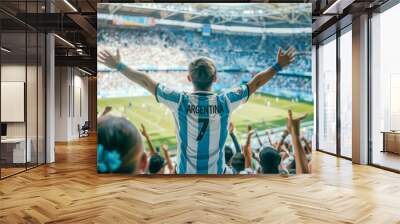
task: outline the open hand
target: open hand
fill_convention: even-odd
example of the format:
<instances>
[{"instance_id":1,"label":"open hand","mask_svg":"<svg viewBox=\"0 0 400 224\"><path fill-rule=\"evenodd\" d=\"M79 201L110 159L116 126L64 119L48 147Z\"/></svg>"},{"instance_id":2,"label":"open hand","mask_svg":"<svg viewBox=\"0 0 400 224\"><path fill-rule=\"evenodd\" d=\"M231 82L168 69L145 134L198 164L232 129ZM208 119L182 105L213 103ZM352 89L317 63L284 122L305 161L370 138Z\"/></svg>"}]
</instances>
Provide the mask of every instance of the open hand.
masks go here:
<instances>
[{"instance_id":1,"label":"open hand","mask_svg":"<svg viewBox=\"0 0 400 224\"><path fill-rule=\"evenodd\" d=\"M291 47L284 53L283 53L281 48L278 49L277 57L277 61L281 67L282 68L286 67L288 65L293 62L294 62L296 53L295 49L292 47Z\"/></svg>"},{"instance_id":2,"label":"open hand","mask_svg":"<svg viewBox=\"0 0 400 224\"><path fill-rule=\"evenodd\" d=\"M120 61L121 59L119 50L117 49L116 55L112 55L110 52L106 50L99 52L98 57L98 61L103 64L109 67L110 68L114 69Z\"/></svg>"},{"instance_id":3,"label":"open hand","mask_svg":"<svg viewBox=\"0 0 400 224\"><path fill-rule=\"evenodd\" d=\"M294 120L293 115L291 110L288 110L288 119L287 126L288 130L291 130L296 132L296 134L299 134L300 126L301 119L302 120L306 118L308 114L306 113L299 117L295 119Z\"/></svg>"}]
</instances>

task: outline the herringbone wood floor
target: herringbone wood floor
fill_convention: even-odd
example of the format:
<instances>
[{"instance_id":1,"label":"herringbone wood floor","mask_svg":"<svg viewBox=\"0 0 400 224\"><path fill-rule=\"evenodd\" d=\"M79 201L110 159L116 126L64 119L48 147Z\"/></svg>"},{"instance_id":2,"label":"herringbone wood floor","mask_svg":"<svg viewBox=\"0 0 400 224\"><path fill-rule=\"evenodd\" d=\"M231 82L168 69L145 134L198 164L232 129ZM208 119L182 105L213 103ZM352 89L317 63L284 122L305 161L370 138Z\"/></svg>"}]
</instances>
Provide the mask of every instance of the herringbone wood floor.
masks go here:
<instances>
[{"instance_id":1,"label":"herringbone wood floor","mask_svg":"<svg viewBox=\"0 0 400 224\"><path fill-rule=\"evenodd\" d=\"M75 142L57 145L57 163L40 167L7 179L0 181L0 223L176 223L355 223L400 223L400 175L371 167L354 165L349 161L336 158L319 152L314 153L313 174L295 176L287 178L276 176L228 177L221 178L213 177L144 177L97 175L95 165L96 157L95 138L91 137Z\"/></svg>"}]
</instances>

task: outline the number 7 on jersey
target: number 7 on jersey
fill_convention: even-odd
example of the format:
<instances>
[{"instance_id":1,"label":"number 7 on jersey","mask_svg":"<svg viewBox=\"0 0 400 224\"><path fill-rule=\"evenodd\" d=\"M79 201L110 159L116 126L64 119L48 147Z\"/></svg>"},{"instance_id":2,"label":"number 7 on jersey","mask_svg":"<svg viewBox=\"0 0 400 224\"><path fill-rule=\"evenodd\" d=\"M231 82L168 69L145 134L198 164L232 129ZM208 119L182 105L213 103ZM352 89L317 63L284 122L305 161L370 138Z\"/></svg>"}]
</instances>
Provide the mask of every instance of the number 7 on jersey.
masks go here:
<instances>
[{"instance_id":1,"label":"number 7 on jersey","mask_svg":"<svg viewBox=\"0 0 400 224\"><path fill-rule=\"evenodd\" d=\"M209 123L209 119L201 119L203 118L199 119L199 126L200 124L202 125L199 133L196 140L199 141L201 141L204 136L205 132L206 133Z\"/></svg>"}]
</instances>

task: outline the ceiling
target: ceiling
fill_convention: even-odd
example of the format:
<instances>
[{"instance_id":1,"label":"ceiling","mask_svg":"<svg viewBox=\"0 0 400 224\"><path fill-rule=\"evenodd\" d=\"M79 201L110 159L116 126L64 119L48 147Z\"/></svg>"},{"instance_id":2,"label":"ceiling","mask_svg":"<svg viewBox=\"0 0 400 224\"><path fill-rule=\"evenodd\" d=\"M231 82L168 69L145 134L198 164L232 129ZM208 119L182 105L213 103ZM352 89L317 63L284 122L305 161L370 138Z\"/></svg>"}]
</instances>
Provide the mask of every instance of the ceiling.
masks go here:
<instances>
[{"instance_id":1,"label":"ceiling","mask_svg":"<svg viewBox=\"0 0 400 224\"><path fill-rule=\"evenodd\" d=\"M210 22L221 24L243 24L268 27L279 26L308 26L312 23L314 44L336 30L335 26L347 24L344 22L338 23L338 21L351 21L354 16L373 10L389 0L290 0L282 1L278 0L260 1L255 0L256 3L247 4L241 3L216 3L212 5L201 3L188 4L178 3L170 4L148 3L138 3L126 5L126 3L116 4L99 4L99 11L115 12L128 14L133 12L160 18L179 19L196 22ZM55 40L56 65L71 65L80 67L92 73L96 73L96 43L97 3L111 3L116 2L109 0L0 0L0 24L2 32L8 34L4 36L3 46L8 41L8 47L16 49L14 54L21 53L26 40L17 37L19 32L54 32L60 37ZM288 4L284 7L279 7L279 13L276 4L264 4L261 2L278 3L292 2L301 3L312 3L312 18L310 22L310 6L299 4ZM27 52L33 52L34 44L28 44ZM241 18L246 18L246 14L257 17L245 21ZM283 18L290 21L286 24L278 23ZM210 21L204 21L210 19L210 15L214 15Z\"/></svg>"},{"instance_id":2,"label":"ceiling","mask_svg":"<svg viewBox=\"0 0 400 224\"><path fill-rule=\"evenodd\" d=\"M313 37L313 42L314 44L318 43L323 40L335 33L338 29L342 29L351 23L353 18L365 13L372 12L390 0L314 0L313 3L312 21Z\"/></svg>"},{"instance_id":3,"label":"ceiling","mask_svg":"<svg viewBox=\"0 0 400 224\"><path fill-rule=\"evenodd\" d=\"M96 10L97 4L101 0L4 0L0 0L0 22L4 40L2 44L12 51L8 54L9 56L26 55L23 49L25 49L25 38L24 31L28 32L27 36L28 42L31 38L29 32L37 33L49 32L57 34L55 41L56 66L70 65L79 67L91 73L95 74L96 70L96 31L97 23ZM27 48L28 56L32 51L32 55L37 50L35 46L28 44Z\"/></svg>"}]
</instances>

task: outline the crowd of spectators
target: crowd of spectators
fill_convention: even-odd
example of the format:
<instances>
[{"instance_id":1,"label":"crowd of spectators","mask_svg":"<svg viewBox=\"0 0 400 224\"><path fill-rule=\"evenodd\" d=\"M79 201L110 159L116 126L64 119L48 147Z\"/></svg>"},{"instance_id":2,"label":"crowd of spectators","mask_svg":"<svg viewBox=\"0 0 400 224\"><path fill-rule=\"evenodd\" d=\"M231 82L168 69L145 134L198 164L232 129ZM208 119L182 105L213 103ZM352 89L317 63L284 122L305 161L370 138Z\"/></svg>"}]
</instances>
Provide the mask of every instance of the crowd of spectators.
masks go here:
<instances>
[{"instance_id":1,"label":"crowd of spectators","mask_svg":"<svg viewBox=\"0 0 400 224\"><path fill-rule=\"evenodd\" d=\"M289 109L287 126L280 132L274 132L271 130L265 130L265 138L259 136L260 131L248 126L248 132L242 137L237 135L234 124L230 123L228 129L232 144L226 144L223 151L225 162L223 174L278 174L287 175L294 174L311 173L312 149L312 145L310 140L307 136L300 128L301 121L307 116L307 114L295 119L292 117L292 113ZM103 173L159 174L176 174L176 156L171 155L168 144L154 145L144 125L141 125L140 129L136 127L126 119L113 116L107 115L111 110L110 106L102 114L99 118L99 134L102 138L98 141L97 166L98 172ZM140 134L143 136L147 143L145 147L141 139ZM135 159L125 159L129 156ZM253 144L254 140L258 143Z\"/></svg>"},{"instance_id":2,"label":"crowd of spectators","mask_svg":"<svg viewBox=\"0 0 400 224\"><path fill-rule=\"evenodd\" d=\"M113 97L136 96L144 96L149 94L145 89L116 72L100 72L98 75L98 92L100 97ZM289 98L297 98L299 94L312 96L311 79L310 77L294 76L276 75L264 86L257 91L260 92L280 96L289 96ZM157 81L168 85L177 90L181 90L189 92L191 90L191 86L187 78L187 72L178 71L160 71L156 72L149 72L148 75L152 76ZM241 83L245 83L250 80L253 75L251 73L233 72L218 72L217 82L213 86L213 90L217 92L234 87Z\"/></svg>"},{"instance_id":3,"label":"crowd of spectators","mask_svg":"<svg viewBox=\"0 0 400 224\"><path fill-rule=\"evenodd\" d=\"M213 33L209 36L203 36L201 32L179 29L173 30L164 28L155 28L153 29L136 29L100 30L98 33L98 45L100 50L105 49L114 50L117 48L121 48L121 53L128 64L137 67L147 67L166 68L187 67L189 62L200 56L205 56L209 57L215 61L219 69L226 67L239 67L245 69L256 69L260 67L264 68L274 63L277 51L279 47L286 49L293 46L300 53L295 63L291 64L286 70L295 73L303 73L311 71L311 51L310 34L297 34L283 35L269 34L259 35L219 33Z\"/></svg>"},{"instance_id":4,"label":"crowd of spectators","mask_svg":"<svg viewBox=\"0 0 400 224\"><path fill-rule=\"evenodd\" d=\"M309 34L274 35L270 34L259 35L220 33L213 33L209 36L205 36L200 32L182 29L152 28L150 29L100 29L98 33L98 45L99 51L106 49L112 52L119 49L125 63L140 70L144 70L158 81L165 83L171 83L173 87L185 90L189 88L185 70L191 61L200 56L210 57L216 63L218 71L218 83L214 86L216 91L250 80L257 72L270 66L274 63L278 47L286 48L294 46L299 54L294 62L285 69L285 73L297 74L297 76L281 74L277 75L258 91L280 96L293 97L312 96L311 77L302 75L311 72L311 46ZM145 91L125 78L113 72L100 72L98 84L100 96L109 97L147 95Z\"/></svg>"}]
</instances>

